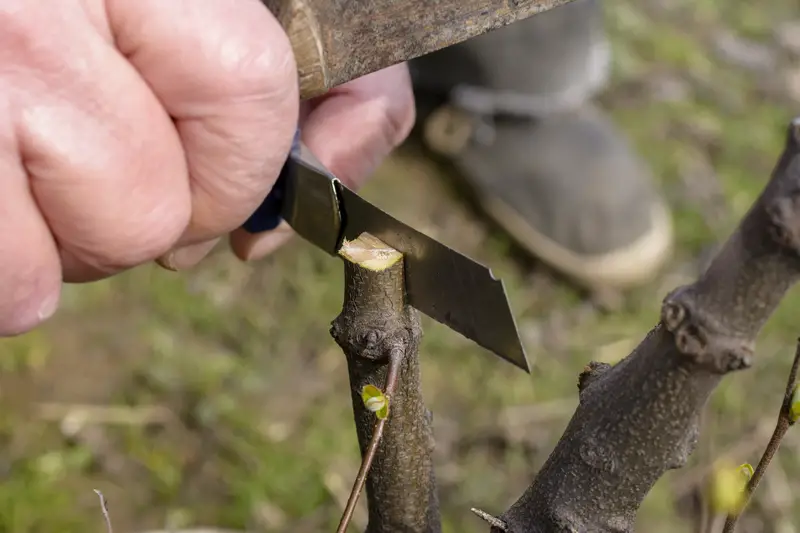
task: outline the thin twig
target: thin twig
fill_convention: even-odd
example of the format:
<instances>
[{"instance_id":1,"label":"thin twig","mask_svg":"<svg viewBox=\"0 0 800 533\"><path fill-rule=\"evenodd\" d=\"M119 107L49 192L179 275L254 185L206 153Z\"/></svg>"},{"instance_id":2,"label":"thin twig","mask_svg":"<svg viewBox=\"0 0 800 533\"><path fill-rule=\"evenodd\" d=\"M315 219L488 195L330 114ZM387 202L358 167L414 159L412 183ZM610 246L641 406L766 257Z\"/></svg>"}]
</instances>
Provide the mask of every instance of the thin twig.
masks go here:
<instances>
[{"instance_id":1,"label":"thin twig","mask_svg":"<svg viewBox=\"0 0 800 533\"><path fill-rule=\"evenodd\" d=\"M794 422L791 416L791 407L793 394L797 384L797 375L800 368L800 339L798 339L793 363L790 370L784 397L779 413L775 429L758 465L755 470L745 489L743 501L737 511L728 515L722 533L733 533L737 522L742 513L747 506L773 458L777 452L785 435Z\"/></svg>"},{"instance_id":2,"label":"thin twig","mask_svg":"<svg viewBox=\"0 0 800 533\"><path fill-rule=\"evenodd\" d=\"M389 358L389 367L384 392L389 405L388 417L376 419L371 440L365 453L337 530L337 533L345 533L351 520L371 466L374 459L383 434L386 423L392 411L391 404L392 395L398 382L399 371L404 354L401 350L393 350Z\"/></svg>"},{"instance_id":3,"label":"thin twig","mask_svg":"<svg viewBox=\"0 0 800 533\"><path fill-rule=\"evenodd\" d=\"M113 533L112 523L108 511L107 503L101 491L97 490L98 489L93 489L98 496L100 501L102 512L106 523L107 529L107 533Z\"/></svg>"},{"instance_id":4,"label":"thin twig","mask_svg":"<svg viewBox=\"0 0 800 533\"><path fill-rule=\"evenodd\" d=\"M506 532L508 531L508 525L502 520L480 509L476 508L469 509L476 515L480 518L486 522L492 527L501 531Z\"/></svg>"}]
</instances>

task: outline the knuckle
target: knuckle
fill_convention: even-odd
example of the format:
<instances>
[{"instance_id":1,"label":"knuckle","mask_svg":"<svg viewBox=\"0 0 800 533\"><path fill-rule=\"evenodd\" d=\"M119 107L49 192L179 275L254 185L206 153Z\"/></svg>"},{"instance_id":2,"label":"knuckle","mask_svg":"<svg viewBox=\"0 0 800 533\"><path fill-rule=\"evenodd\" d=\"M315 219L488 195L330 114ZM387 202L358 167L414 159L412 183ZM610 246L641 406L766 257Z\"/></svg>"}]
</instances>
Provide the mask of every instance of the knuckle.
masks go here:
<instances>
[{"instance_id":1,"label":"knuckle","mask_svg":"<svg viewBox=\"0 0 800 533\"><path fill-rule=\"evenodd\" d=\"M296 93L297 77L297 66L292 47L287 35L281 30L275 34L269 45L263 44L258 45L256 51L256 58L253 62L253 70L260 82L267 89L277 87L283 93L288 86L292 88L292 93Z\"/></svg>"},{"instance_id":2,"label":"knuckle","mask_svg":"<svg viewBox=\"0 0 800 533\"><path fill-rule=\"evenodd\" d=\"M227 91L233 96L239 96L243 98L268 97L273 105L298 105L297 68L291 44L288 37L276 19L267 11L269 28L263 28L264 24L259 24L251 31L233 37L234 41L227 44L223 59L223 70L229 74Z\"/></svg>"}]
</instances>

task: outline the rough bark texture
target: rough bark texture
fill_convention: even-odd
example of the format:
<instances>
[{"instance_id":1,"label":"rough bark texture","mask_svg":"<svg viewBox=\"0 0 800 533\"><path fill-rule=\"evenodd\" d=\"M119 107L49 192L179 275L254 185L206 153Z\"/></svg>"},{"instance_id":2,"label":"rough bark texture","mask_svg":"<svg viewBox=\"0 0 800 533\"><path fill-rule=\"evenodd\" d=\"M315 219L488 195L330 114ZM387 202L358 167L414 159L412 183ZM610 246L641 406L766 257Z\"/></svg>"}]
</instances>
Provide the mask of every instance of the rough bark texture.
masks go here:
<instances>
[{"instance_id":1,"label":"rough bark texture","mask_svg":"<svg viewBox=\"0 0 800 533\"><path fill-rule=\"evenodd\" d=\"M397 253L370 236L364 235L342 247L357 252L352 254L344 253L345 273L344 303L342 311L332 324L331 334L347 357L354 416L362 458L370 441L376 416L365 408L361 396L362 388L369 383L384 391L390 354L403 353L397 386L389 400L389 417L366 483L369 516L368 533L435 533L441 530L437 495L432 460L434 441L430 414L424 404L421 388L418 349L422 334L417 312L405 303L403 258L387 266L376 266L375 258L382 254Z\"/></svg>"},{"instance_id":2,"label":"rough bark texture","mask_svg":"<svg viewBox=\"0 0 800 533\"><path fill-rule=\"evenodd\" d=\"M790 126L785 149L768 185L705 273L693 284L675 289L663 302L661 320L630 355L615 366L591 363L579 378L580 404L559 443L523 496L500 517L512 532L632 532L637 508L653 485L667 470L684 466L697 441L699 416L708 396L726 373L750 366L755 338L788 289L799 279L800 269L800 119L795 119Z\"/></svg>"},{"instance_id":3,"label":"rough bark texture","mask_svg":"<svg viewBox=\"0 0 800 533\"><path fill-rule=\"evenodd\" d=\"M307 98L319 95L336 86L359 77L446 47L567 3L572 0L273 0L262 0L281 23L290 38L298 64L301 96Z\"/></svg>"}]
</instances>

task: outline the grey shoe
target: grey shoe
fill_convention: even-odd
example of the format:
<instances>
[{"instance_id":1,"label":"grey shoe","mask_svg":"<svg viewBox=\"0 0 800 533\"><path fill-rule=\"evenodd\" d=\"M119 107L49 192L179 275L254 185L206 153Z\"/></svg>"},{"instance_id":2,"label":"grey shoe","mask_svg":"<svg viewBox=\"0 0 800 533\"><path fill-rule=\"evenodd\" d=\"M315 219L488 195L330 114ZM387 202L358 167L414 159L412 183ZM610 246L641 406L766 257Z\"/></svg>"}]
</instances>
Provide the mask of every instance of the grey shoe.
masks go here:
<instances>
[{"instance_id":1,"label":"grey shoe","mask_svg":"<svg viewBox=\"0 0 800 533\"><path fill-rule=\"evenodd\" d=\"M670 255L673 238L670 212L654 188L652 175L607 117L587 102L604 84L608 68L608 47L603 33L600 6L594 1L578 0L503 29L412 62L423 139L429 148L450 160L487 215L527 251L584 286L625 288L648 282Z\"/></svg>"}]
</instances>

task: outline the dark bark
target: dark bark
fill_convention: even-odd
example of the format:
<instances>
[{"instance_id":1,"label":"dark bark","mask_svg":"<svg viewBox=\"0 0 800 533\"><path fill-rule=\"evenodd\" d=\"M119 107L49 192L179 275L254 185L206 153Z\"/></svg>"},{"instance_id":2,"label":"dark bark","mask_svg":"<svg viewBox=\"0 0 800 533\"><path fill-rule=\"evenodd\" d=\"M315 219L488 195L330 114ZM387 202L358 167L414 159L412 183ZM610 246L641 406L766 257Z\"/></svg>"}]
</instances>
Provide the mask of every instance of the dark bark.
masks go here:
<instances>
[{"instance_id":1,"label":"dark bark","mask_svg":"<svg viewBox=\"0 0 800 533\"><path fill-rule=\"evenodd\" d=\"M369 235L363 235L356 240L345 244L341 253L345 264L344 306L341 313L332 323L331 334L346 355L348 367L354 416L362 458L371 439L376 416L364 406L361 393L364 386L371 383L389 395L389 416L366 482L369 516L368 533L435 533L441 530L432 456L434 444L430 412L425 407L421 389L418 350L422 332L417 312L406 304L403 263L401 255ZM397 387L392 391L384 390L391 357L400 357Z\"/></svg>"},{"instance_id":2,"label":"dark bark","mask_svg":"<svg viewBox=\"0 0 800 533\"><path fill-rule=\"evenodd\" d=\"M510 532L631 532L639 505L656 481L668 470L684 466L697 441L700 412L712 391L726 374L751 365L755 338L789 288L799 279L800 265L800 119L794 119L789 129L786 145L769 183L705 273L693 284L676 289L664 299L660 321L629 356L614 366L590 364L579 379L580 403L562 438L527 490L513 506L500 516Z\"/></svg>"}]
</instances>

